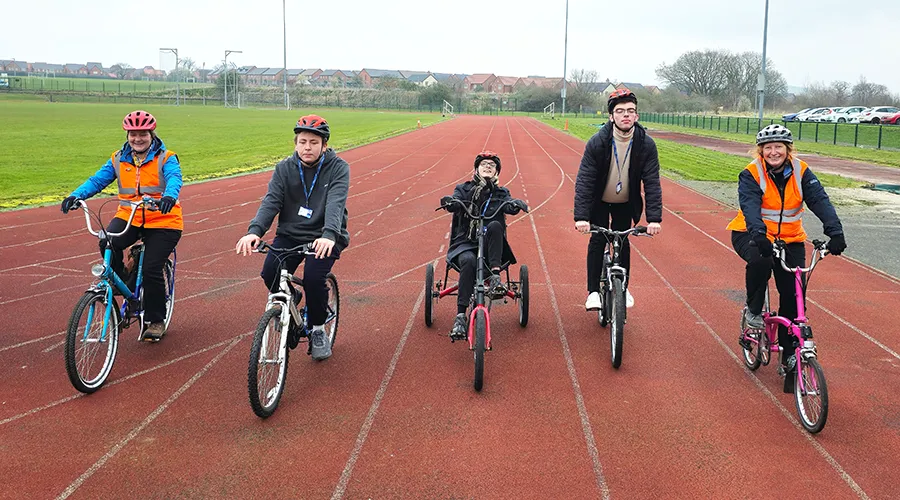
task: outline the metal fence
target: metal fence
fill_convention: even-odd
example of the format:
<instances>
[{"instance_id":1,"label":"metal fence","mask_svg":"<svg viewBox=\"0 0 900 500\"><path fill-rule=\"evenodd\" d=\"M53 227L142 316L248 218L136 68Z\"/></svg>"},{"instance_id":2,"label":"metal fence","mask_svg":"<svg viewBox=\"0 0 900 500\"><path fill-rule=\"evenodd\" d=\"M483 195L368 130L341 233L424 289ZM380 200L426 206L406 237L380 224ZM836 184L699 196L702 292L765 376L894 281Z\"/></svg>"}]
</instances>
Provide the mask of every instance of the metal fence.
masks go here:
<instances>
[{"instance_id":1,"label":"metal fence","mask_svg":"<svg viewBox=\"0 0 900 500\"><path fill-rule=\"evenodd\" d=\"M781 123L792 131L795 140L802 141L859 147L867 147L879 149L900 150L900 125L845 124L814 122L789 122L771 119L761 121L756 118L721 116L692 115L665 113L642 113L639 120L646 123L658 123L691 128L743 134L754 135L763 127L770 124Z\"/></svg>"}]
</instances>

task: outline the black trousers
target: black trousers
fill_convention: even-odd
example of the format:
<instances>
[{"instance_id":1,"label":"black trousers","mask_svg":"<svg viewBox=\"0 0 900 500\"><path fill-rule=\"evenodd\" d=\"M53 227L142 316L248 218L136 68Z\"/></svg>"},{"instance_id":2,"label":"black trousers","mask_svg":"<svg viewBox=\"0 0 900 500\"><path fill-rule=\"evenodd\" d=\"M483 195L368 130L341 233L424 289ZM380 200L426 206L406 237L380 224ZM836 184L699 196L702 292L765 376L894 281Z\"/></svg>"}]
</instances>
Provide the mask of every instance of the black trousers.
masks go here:
<instances>
[{"instance_id":1,"label":"black trousers","mask_svg":"<svg viewBox=\"0 0 900 500\"><path fill-rule=\"evenodd\" d=\"M144 295L144 318L146 322L159 322L165 320L165 286L163 278L163 267L166 260L175 248L183 232L175 229L156 229L131 226L127 232L120 236L112 238L112 268L125 281L123 258L123 251L132 245L139 239L143 239L144 245L143 281ZM121 231L126 227L127 221L115 217L108 226L107 231L113 233ZM106 240L100 240L101 255L106 247Z\"/></svg>"},{"instance_id":2,"label":"black trousers","mask_svg":"<svg viewBox=\"0 0 900 500\"><path fill-rule=\"evenodd\" d=\"M464 313L467 309L474 291L476 274L477 258L477 251L471 250L460 253L453 260L460 270L458 296L458 313ZM485 256L488 267L495 268L501 265L503 245L503 225L497 221L491 221L485 228ZM489 268L485 271L490 272Z\"/></svg>"},{"instance_id":3,"label":"black trousers","mask_svg":"<svg viewBox=\"0 0 900 500\"><path fill-rule=\"evenodd\" d=\"M632 228L632 209L628 203L614 204L601 202L596 218L592 218L592 223L599 226L616 231L623 231ZM589 293L600 291L600 283L603 271L603 261L604 249L608 241L606 236L596 233L591 235L588 246L587 259L587 288ZM621 264L628 274L629 282L631 277L630 268L630 243L626 238L620 249Z\"/></svg>"},{"instance_id":4,"label":"black trousers","mask_svg":"<svg viewBox=\"0 0 900 500\"><path fill-rule=\"evenodd\" d=\"M274 292L278 290L278 281L281 267L285 268L289 273L294 274L301 262L305 262L302 279L307 308L307 314L309 326L322 326L327 318L327 311L328 291L326 285L326 277L331 271L337 257L334 253L329 257L320 259L297 252L281 255L271 251L267 254L261 274L267 288ZM301 243L282 236L276 236L271 244L272 247L291 248Z\"/></svg>"},{"instance_id":5,"label":"black trousers","mask_svg":"<svg viewBox=\"0 0 900 500\"><path fill-rule=\"evenodd\" d=\"M752 239L748 232L738 231L732 231L732 244L739 256L746 261L745 283L747 292L747 305L751 313L760 314L764 305L765 294L770 276L774 275L776 285L779 295L778 315L793 319L797 316L797 310L795 292L795 275L784 270L776 257L763 258L755 245L751 245ZM803 242L786 244L786 260L789 267L805 267L805 246ZM793 338L784 326L779 326L779 343L788 355L793 354ZM786 355L781 362L786 363ZM805 283L805 274L802 278Z\"/></svg>"}]
</instances>

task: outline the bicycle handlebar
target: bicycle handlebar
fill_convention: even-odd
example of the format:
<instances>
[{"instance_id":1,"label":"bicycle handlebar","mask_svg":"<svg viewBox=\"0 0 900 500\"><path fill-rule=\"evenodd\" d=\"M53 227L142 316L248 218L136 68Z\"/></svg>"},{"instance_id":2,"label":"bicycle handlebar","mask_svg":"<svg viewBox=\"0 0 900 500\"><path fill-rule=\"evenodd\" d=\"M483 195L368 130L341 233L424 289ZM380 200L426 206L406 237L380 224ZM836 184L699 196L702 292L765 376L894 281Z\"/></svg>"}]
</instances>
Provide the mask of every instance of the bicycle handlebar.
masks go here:
<instances>
[{"instance_id":1,"label":"bicycle handlebar","mask_svg":"<svg viewBox=\"0 0 900 500\"><path fill-rule=\"evenodd\" d=\"M301 252L307 255L316 255L313 242L306 243L290 248L282 248L274 247L264 241L261 240L254 251L258 253L265 254L270 250L279 253L300 252L302 248L306 250Z\"/></svg>"},{"instance_id":2,"label":"bicycle handlebar","mask_svg":"<svg viewBox=\"0 0 900 500\"><path fill-rule=\"evenodd\" d=\"M145 195L140 202L129 202L132 207L131 212L127 221L125 228L121 231L117 233L106 232L102 227L101 230L108 236L115 237L123 235L131 227L134 216L138 208L145 205L145 204L150 206L149 210L153 211L158 210L158 202L154 199L146 195ZM89 210L85 200L79 200L77 202L84 212L87 228L92 235L100 237L101 236L100 231L95 231L92 226Z\"/></svg>"},{"instance_id":3,"label":"bicycle handlebar","mask_svg":"<svg viewBox=\"0 0 900 500\"><path fill-rule=\"evenodd\" d=\"M829 253L826 247L827 242L819 240L813 240L814 249L810 265L805 268L799 267L788 267L785 259L786 255L786 243L782 240L776 240L773 246L775 255L779 260L783 269L788 272L794 273L798 270L803 273L808 273L813 270L822 258Z\"/></svg>"},{"instance_id":4,"label":"bicycle handlebar","mask_svg":"<svg viewBox=\"0 0 900 500\"><path fill-rule=\"evenodd\" d=\"M513 199L506 200L501 203L491 215L477 215L472 213L472 209L477 209L477 206L475 202L468 200L463 200L456 198L452 198L451 203L442 205L434 210L436 211L449 208L454 203L462 205L469 217L476 220L485 219L485 220L494 218L506 205L510 205L517 200ZM528 208L522 209L525 213L529 213Z\"/></svg>"},{"instance_id":5,"label":"bicycle handlebar","mask_svg":"<svg viewBox=\"0 0 900 500\"><path fill-rule=\"evenodd\" d=\"M624 231L615 231L599 226L591 224L589 232L603 234L609 236L627 237L632 234L639 235L645 235L650 236L647 232L647 227L638 225Z\"/></svg>"}]
</instances>

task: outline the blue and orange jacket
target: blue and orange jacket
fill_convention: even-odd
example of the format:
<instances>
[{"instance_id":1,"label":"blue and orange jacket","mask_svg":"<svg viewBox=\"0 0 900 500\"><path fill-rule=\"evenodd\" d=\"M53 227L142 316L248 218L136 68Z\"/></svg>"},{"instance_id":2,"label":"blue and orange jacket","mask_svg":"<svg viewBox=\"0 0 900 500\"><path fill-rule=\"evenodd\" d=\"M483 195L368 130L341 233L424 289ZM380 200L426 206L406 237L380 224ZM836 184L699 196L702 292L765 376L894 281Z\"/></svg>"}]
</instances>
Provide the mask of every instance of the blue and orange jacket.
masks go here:
<instances>
[{"instance_id":1,"label":"blue and orange jacket","mask_svg":"<svg viewBox=\"0 0 900 500\"><path fill-rule=\"evenodd\" d=\"M126 221L131 211L129 202L139 201L145 194L157 200L165 196L169 196L177 200L183 185L181 168L176 154L166 149L164 144L159 138L155 138L148 151L147 157L139 167L135 166L132 148L126 143L121 150L112 153L109 160L92 176L74 191L70 194L84 200L100 192L113 181L117 181L120 204L116 217ZM166 215L156 211L137 210L133 224L147 228L158 228L183 230L183 220L180 202Z\"/></svg>"}]
</instances>

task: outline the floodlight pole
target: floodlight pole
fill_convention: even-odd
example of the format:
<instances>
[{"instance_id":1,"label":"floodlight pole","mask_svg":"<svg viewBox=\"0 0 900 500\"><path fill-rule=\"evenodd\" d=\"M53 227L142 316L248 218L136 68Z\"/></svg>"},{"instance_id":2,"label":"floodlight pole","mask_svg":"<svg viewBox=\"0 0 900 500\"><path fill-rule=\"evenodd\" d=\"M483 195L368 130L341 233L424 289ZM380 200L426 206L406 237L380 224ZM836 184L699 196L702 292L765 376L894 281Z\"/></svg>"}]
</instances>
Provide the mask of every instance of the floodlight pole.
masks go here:
<instances>
[{"instance_id":1,"label":"floodlight pole","mask_svg":"<svg viewBox=\"0 0 900 500\"><path fill-rule=\"evenodd\" d=\"M227 94L228 86L227 77L228 73L227 60L228 55L232 53L242 53L242 51L229 50L225 50L224 71L225 80L225 84L224 89L225 89L224 98L224 106L226 107L228 106L227 99Z\"/></svg>"},{"instance_id":2,"label":"floodlight pole","mask_svg":"<svg viewBox=\"0 0 900 500\"><path fill-rule=\"evenodd\" d=\"M173 52L176 57L176 64L175 68L176 74L176 106L180 105L179 104L179 86L177 70L178 70L179 63L178 48L161 48L158 50L162 51Z\"/></svg>"},{"instance_id":3,"label":"floodlight pole","mask_svg":"<svg viewBox=\"0 0 900 500\"><path fill-rule=\"evenodd\" d=\"M761 73L759 76L758 93L759 109L758 114L759 126L762 126L764 102L766 89L766 55L767 33L768 14L769 0L766 0L765 5L764 28L763 46L762 55Z\"/></svg>"},{"instance_id":4,"label":"floodlight pole","mask_svg":"<svg viewBox=\"0 0 900 500\"><path fill-rule=\"evenodd\" d=\"M562 101L562 116L565 117L566 103L567 79L566 74L567 45L568 12L568 8L569 2L566 0L565 19L564 51L564 67L561 93Z\"/></svg>"},{"instance_id":5,"label":"floodlight pole","mask_svg":"<svg viewBox=\"0 0 900 500\"><path fill-rule=\"evenodd\" d=\"M285 109L289 108L289 100L287 88L287 76L286 53L286 0L283 0L283 16L284 50L284 56L283 79L284 97Z\"/></svg>"}]
</instances>

